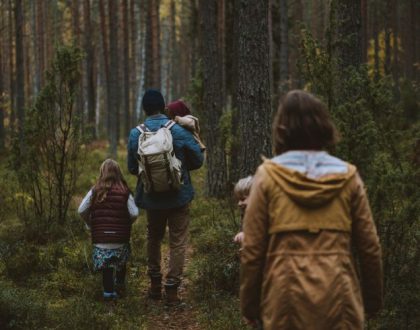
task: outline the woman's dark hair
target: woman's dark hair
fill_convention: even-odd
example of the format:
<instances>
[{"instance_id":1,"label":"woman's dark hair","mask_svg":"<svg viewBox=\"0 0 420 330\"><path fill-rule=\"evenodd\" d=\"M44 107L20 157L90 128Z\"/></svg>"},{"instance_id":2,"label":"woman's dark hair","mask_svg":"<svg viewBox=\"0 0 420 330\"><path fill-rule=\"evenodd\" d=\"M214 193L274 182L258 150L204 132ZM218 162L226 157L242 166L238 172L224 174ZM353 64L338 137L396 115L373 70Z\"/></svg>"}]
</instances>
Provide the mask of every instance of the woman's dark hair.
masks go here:
<instances>
[{"instance_id":1,"label":"woman's dark hair","mask_svg":"<svg viewBox=\"0 0 420 330\"><path fill-rule=\"evenodd\" d=\"M338 141L338 133L332 121L329 116L326 106L317 98L311 94L301 90L292 90L285 95L281 101L273 123L273 153L276 155L291 150L321 150L329 146L335 145Z\"/></svg>"}]
</instances>

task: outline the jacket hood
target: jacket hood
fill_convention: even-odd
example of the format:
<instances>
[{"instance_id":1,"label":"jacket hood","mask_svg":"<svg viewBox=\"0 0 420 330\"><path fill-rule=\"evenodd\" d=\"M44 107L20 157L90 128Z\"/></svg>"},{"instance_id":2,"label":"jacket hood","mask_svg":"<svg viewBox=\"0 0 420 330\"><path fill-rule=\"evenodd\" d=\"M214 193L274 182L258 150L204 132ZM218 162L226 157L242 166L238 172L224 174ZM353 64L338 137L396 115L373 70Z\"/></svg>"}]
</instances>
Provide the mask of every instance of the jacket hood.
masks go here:
<instances>
[{"instance_id":1,"label":"jacket hood","mask_svg":"<svg viewBox=\"0 0 420 330\"><path fill-rule=\"evenodd\" d=\"M302 154L292 155L297 157L292 160L289 158L280 156L271 160L265 160L263 166L272 180L281 187L284 192L294 201L299 204L306 207L317 208L327 203L335 197L344 187L349 180L353 177L356 172L356 167L331 156L326 153L322 153L320 158L320 154L313 154L302 157ZM319 175L314 174L313 171L304 171L310 163L310 168L315 168Z\"/></svg>"}]
</instances>

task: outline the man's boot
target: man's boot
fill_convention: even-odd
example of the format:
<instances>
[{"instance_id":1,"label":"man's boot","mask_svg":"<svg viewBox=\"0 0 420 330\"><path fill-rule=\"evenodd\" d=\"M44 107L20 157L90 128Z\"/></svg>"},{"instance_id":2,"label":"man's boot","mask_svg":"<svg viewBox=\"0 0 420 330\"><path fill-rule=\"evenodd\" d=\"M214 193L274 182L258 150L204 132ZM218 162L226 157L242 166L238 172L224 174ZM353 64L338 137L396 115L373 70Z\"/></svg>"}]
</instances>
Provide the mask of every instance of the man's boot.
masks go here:
<instances>
[{"instance_id":1,"label":"man's boot","mask_svg":"<svg viewBox=\"0 0 420 330\"><path fill-rule=\"evenodd\" d=\"M162 298L162 294L161 291L162 289L161 278L162 280L161 276L156 276L158 277L150 277L151 283L148 293L148 296L149 298L158 300Z\"/></svg>"},{"instance_id":2,"label":"man's boot","mask_svg":"<svg viewBox=\"0 0 420 330\"><path fill-rule=\"evenodd\" d=\"M178 285L170 284L171 285L166 284L165 286L166 300L165 304L168 306L176 306L180 304L181 303L181 299L178 296Z\"/></svg>"}]
</instances>

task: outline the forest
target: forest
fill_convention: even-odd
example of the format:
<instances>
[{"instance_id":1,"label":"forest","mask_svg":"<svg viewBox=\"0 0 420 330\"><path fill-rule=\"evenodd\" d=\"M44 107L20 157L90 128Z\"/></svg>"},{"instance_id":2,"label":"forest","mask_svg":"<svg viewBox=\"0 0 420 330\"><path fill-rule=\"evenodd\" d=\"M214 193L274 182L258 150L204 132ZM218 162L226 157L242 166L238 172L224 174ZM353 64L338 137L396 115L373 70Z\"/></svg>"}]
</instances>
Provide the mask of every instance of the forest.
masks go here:
<instances>
[{"instance_id":1,"label":"forest","mask_svg":"<svg viewBox=\"0 0 420 330\"><path fill-rule=\"evenodd\" d=\"M367 329L420 329L420 275L420 2L414 0L50 0L0 0L0 329L246 329L239 308L240 257L238 245L232 240L240 225L240 216L232 192L237 179L253 174L264 157L272 158L272 122L280 100L289 90L301 89L312 93L324 102L340 133L340 142L330 153L356 165L365 185L382 248L384 279L384 309L366 324ZM127 144L130 130L145 120L142 99L146 89L159 89L167 103L182 99L200 121L201 136L207 148L204 167L191 173L196 194L191 206L190 239L181 294L187 305L181 311L147 300L146 250L147 242L146 215L142 209L130 235L132 255L127 268L127 295L111 307L101 301L101 283L92 266L90 236L76 210L84 195L95 184L101 162L110 157L118 161L131 190L135 190L136 178L127 171ZM167 264L169 245L165 238L162 251Z\"/></svg>"}]
</instances>

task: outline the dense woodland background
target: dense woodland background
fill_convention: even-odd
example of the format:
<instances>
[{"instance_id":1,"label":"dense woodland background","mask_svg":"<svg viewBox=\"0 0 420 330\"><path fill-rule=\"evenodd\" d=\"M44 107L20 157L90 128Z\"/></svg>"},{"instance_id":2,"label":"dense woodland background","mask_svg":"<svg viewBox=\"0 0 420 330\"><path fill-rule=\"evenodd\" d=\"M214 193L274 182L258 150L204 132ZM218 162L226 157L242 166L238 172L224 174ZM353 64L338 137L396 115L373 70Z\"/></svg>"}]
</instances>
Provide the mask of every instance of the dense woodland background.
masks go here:
<instances>
[{"instance_id":1,"label":"dense woodland background","mask_svg":"<svg viewBox=\"0 0 420 330\"><path fill-rule=\"evenodd\" d=\"M116 319L104 317L101 305L92 305L92 296L98 287L87 260L88 239L75 212L78 200L94 182L100 163L108 154L125 164L125 143L130 129L142 120L141 98L146 88L160 88L167 102L180 98L185 99L200 119L207 150L206 167L196 175L197 197L192 210L197 219L192 231L194 253L188 274L192 282L191 300L196 301L201 328L235 329L241 326L237 310L238 258L231 241L238 221L232 202L225 199L237 179L254 172L263 155L271 156L271 120L281 96L290 89L299 88L311 91L326 102L341 133L341 142L332 153L356 164L366 184L384 252L386 306L382 314L367 325L372 329L420 329L418 310L420 303L420 190L420 95L420 2L415 0L105 0L60 0L54 1L0 0L0 288L0 327L18 328L65 327L69 309L80 328L100 324L106 328L130 327L148 322L137 314L142 311L141 302L132 297L117 311ZM144 258L144 222L137 224L133 246L133 289L141 289Z\"/></svg>"}]
</instances>

